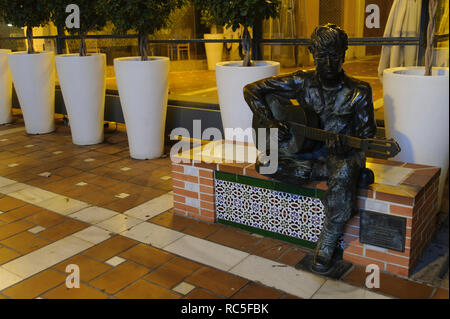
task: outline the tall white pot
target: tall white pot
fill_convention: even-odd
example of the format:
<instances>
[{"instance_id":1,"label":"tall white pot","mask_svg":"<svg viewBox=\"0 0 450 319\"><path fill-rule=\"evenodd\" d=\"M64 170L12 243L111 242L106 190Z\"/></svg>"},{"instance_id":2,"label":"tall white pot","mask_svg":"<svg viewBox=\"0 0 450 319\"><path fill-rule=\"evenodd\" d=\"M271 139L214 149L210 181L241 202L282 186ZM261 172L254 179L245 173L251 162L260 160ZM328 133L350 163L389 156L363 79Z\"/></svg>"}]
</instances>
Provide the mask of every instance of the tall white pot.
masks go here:
<instances>
[{"instance_id":1,"label":"tall white pot","mask_svg":"<svg viewBox=\"0 0 450 319\"><path fill-rule=\"evenodd\" d=\"M12 122L12 109L11 111L12 103L12 82L11 75L9 69L7 56L12 50L0 49L0 124L4 124Z\"/></svg>"},{"instance_id":2,"label":"tall white pot","mask_svg":"<svg viewBox=\"0 0 450 319\"><path fill-rule=\"evenodd\" d=\"M383 75L384 105L386 136L395 138L400 145L402 151L393 159L401 161L441 167L439 194L439 204L444 186L444 180L447 173L449 161L449 68L433 68L432 76L424 76L424 67L398 67L384 70Z\"/></svg>"},{"instance_id":3,"label":"tall white pot","mask_svg":"<svg viewBox=\"0 0 450 319\"><path fill-rule=\"evenodd\" d=\"M159 157L163 154L164 146L164 136L168 95L169 67L169 57L149 57L149 61L143 61L138 57L114 58L114 65L116 78L120 99L125 120L131 157L137 159L150 159Z\"/></svg>"},{"instance_id":4,"label":"tall white pot","mask_svg":"<svg viewBox=\"0 0 450 319\"><path fill-rule=\"evenodd\" d=\"M60 55L55 57L56 66L58 77L69 119L73 143L77 145L88 145L101 143L104 138L104 111L106 80L105 72L106 66L106 58L105 54L94 54L87 56L80 56L77 54L70 54L68 55Z\"/></svg>"},{"instance_id":5,"label":"tall white pot","mask_svg":"<svg viewBox=\"0 0 450 319\"><path fill-rule=\"evenodd\" d=\"M223 51L223 43L205 43L205 47L206 53L207 58L208 70L215 70L215 66L218 62L222 61ZM204 39L224 39L224 34L204 34Z\"/></svg>"},{"instance_id":6,"label":"tall white pot","mask_svg":"<svg viewBox=\"0 0 450 319\"><path fill-rule=\"evenodd\" d=\"M243 92L244 86L250 83L279 74L280 66L280 62L268 61L253 61L255 66L247 67L242 67L242 61L233 61L229 62L221 62L216 64L216 80L218 89L218 93L222 122L225 133L225 139L229 140L233 140L244 142L246 135L250 142L254 142L251 134L237 134L234 136L227 133L227 128L231 128L235 129L240 128L244 131L252 127L252 122L253 114L244 99Z\"/></svg>"},{"instance_id":7,"label":"tall white pot","mask_svg":"<svg viewBox=\"0 0 450 319\"><path fill-rule=\"evenodd\" d=\"M54 115L55 81L54 52L43 52L32 54L27 54L27 52L16 52L8 55L8 60L14 85L20 104L25 123L25 127L28 134L42 134L51 132L55 130Z\"/></svg>"}]
</instances>

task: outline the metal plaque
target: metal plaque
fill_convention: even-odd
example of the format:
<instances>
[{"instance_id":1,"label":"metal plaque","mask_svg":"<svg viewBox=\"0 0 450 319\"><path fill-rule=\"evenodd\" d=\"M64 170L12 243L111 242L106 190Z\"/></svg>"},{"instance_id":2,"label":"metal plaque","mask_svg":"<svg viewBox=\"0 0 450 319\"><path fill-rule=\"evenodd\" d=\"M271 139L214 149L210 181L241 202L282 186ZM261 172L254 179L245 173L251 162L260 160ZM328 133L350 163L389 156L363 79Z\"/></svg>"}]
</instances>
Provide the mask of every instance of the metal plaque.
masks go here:
<instances>
[{"instance_id":1,"label":"metal plaque","mask_svg":"<svg viewBox=\"0 0 450 319\"><path fill-rule=\"evenodd\" d=\"M385 248L397 251L404 252L405 248L406 230L406 218L388 215L369 211L361 210L360 227L360 242L362 243Z\"/></svg>"}]
</instances>

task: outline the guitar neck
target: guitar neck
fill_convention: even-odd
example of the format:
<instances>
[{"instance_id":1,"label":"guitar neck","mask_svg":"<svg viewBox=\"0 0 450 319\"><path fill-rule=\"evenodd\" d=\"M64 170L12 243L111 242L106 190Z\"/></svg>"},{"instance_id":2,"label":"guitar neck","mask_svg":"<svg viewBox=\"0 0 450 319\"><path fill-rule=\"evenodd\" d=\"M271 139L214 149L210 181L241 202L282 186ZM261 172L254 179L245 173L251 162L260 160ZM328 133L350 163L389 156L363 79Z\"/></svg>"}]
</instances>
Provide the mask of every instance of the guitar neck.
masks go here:
<instances>
[{"instance_id":1,"label":"guitar neck","mask_svg":"<svg viewBox=\"0 0 450 319\"><path fill-rule=\"evenodd\" d=\"M334 137L341 134L339 134L327 131L320 129L309 127L304 125L300 125L303 127L305 135L307 138L318 141L325 142L329 139ZM345 134L345 139L346 145L347 145L353 148L360 149L361 149L361 139L354 137L346 135Z\"/></svg>"}]
</instances>

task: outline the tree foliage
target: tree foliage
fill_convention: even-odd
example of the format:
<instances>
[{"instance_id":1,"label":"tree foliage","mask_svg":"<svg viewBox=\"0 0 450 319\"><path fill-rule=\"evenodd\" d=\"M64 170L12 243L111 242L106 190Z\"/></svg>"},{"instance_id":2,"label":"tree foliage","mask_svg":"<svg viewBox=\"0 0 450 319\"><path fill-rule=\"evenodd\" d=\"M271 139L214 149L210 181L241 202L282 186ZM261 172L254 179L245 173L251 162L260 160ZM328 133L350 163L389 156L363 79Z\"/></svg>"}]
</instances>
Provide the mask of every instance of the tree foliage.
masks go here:
<instances>
[{"instance_id":1,"label":"tree foliage","mask_svg":"<svg viewBox=\"0 0 450 319\"><path fill-rule=\"evenodd\" d=\"M48 0L51 4L52 9L51 14L51 19L56 26L63 27L70 33L79 35L81 37L80 50L80 56L86 56L86 49L85 38L88 32L99 31L105 27L107 22L106 12L103 0ZM66 18L70 15L66 11L66 7L73 3L79 6L80 12L80 28L66 28Z\"/></svg>"},{"instance_id":2,"label":"tree foliage","mask_svg":"<svg viewBox=\"0 0 450 319\"><path fill-rule=\"evenodd\" d=\"M279 13L279 8L281 4L281 0L194 0L194 3L198 9L208 12L211 17L214 24L224 26L235 31L242 26L244 27L242 42L242 47L245 54L243 64L245 66L250 66L251 64L250 58L251 42L250 34L247 28L253 28L265 19L278 17Z\"/></svg>"},{"instance_id":3,"label":"tree foliage","mask_svg":"<svg viewBox=\"0 0 450 319\"><path fill-rule=\"evenodd\" d=\"M143 61L147 59L148 41L148 35L153 33L163 28L167 25L169 16L174 9L181 8L186 2L186 0L101 0L107 10L109 19L114 24L116 32L124 34L129 31L133 31L139 34L139 51Z\"/></svg>"},{"instance_id":4,"label":"tree foliage","mask_svg":"<svg viewBox=\"0 0 450 319\"><path fill-rule=\"evenodd\" d=\"M50 1L46 0L0 0L0 21L19 27L27 27L28 53L34 53L34 49L32 35L32 28L35 27L43 26L48 23L49 19L50 19L51 5Z\"/></svg>"}]
</instances>

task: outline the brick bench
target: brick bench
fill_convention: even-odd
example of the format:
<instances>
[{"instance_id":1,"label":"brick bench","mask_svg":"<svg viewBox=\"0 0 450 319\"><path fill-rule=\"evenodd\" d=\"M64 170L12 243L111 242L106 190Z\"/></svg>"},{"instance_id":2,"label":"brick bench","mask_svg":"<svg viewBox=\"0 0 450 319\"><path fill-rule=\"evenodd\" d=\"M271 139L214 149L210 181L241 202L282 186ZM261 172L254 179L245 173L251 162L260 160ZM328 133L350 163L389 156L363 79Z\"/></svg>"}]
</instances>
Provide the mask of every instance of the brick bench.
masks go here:
<instances>
[{"instance_id":1,"label":"brick bench","mask_svg":"<svg viewBox=\"0 0 450 319\"><path fill-rule=\"evenodd\" d=\"M174 206L174 213L212 223L217 222L234 226L308 247L313 248L321 231L324 218L323 207L320 198L327 189L326 182L313 182L297 187L277 182L257 173L254 167L255 148L242 144L232 145L219 140L172 156L172 167ZM375 183L367 189L358 189L358 206L360 212L367 211L399 217L405 224L404 252L366 244L360 242L360 226L361 212L349 221L343 237L343 259L359 265L377 264L381 270L403 276L410 276L435 231L438 210L437 202L440 168L392 161L368 158L367 166L375 171ZM237 147L244 152L243 158L232 160L227 158L224 148Z\"/></svg>"}]
</instances>

